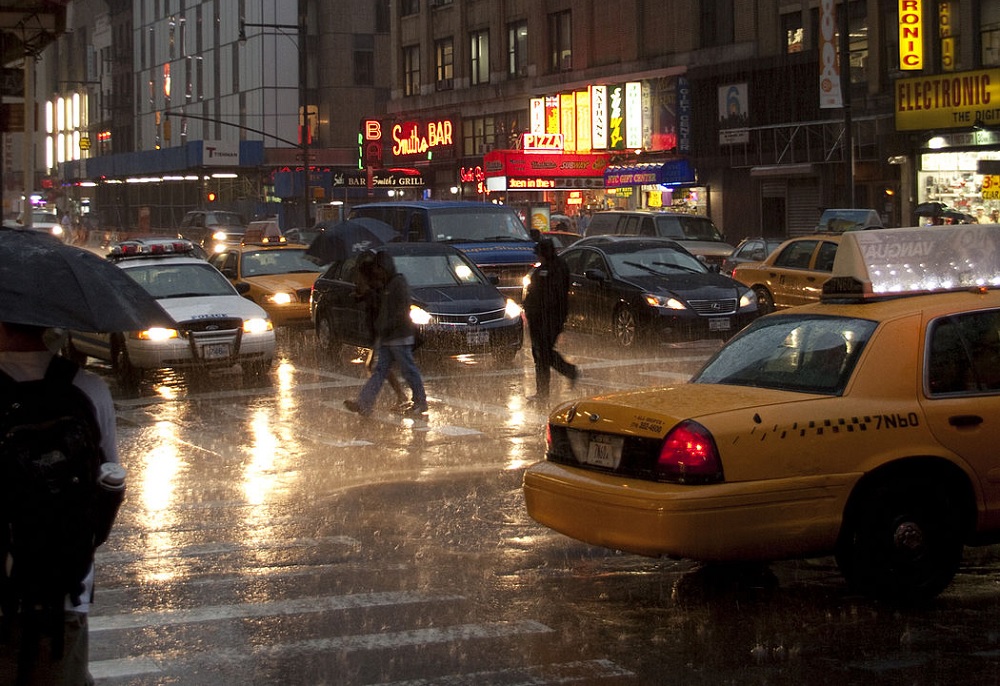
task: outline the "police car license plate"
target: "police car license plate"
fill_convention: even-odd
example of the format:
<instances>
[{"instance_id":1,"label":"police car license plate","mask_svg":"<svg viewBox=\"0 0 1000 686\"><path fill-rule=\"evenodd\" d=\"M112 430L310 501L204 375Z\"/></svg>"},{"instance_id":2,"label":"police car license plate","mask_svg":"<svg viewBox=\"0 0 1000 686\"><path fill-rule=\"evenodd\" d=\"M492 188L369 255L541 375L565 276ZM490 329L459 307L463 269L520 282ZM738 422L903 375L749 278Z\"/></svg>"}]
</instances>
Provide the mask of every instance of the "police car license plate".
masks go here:
<instances>
[{"instance_id":1,"label":"police car license plate","mask_svg":"<svg viewBox=\"0 0 1000 686\"><path fill-rule=\"evenodd\" d=\"M586 456L584 460L586 464L612 469L616 469L620 463L624 438L619 436L595 435L591 437Z\"/></svg>"},{"instance_id":2,"label":"police car license plate","mask_svg":"<svg viewBox=\"0 0 1000 686\"><path fill-rule=\"evenodd\" d=\"M731 326L730 318L726 317L709 318L708 327L710 331L726 331L730 330Z\"/></svg>"},{"instance_id":3,"label":"police car license plate","mask_svg":"<svg viewBox=\"0 0 1000 686\"><path fill-rule=\"evenodd\" d=\"M479 330L477 331L471 331L467 332L467 345L485 345L489 343L489 330Z\"/></svg>"},{"instance_id":4,"label":"police car license plate","mask_svg":"<svg viewBox=\"0 0 1000 686\"><path fill-rule=\"evenodd\" d=\"M211 344L202 346L202 358L208 360L223 359L230 356L230 345L225 343L221 344Z\"/></svg>"}]
</instances>

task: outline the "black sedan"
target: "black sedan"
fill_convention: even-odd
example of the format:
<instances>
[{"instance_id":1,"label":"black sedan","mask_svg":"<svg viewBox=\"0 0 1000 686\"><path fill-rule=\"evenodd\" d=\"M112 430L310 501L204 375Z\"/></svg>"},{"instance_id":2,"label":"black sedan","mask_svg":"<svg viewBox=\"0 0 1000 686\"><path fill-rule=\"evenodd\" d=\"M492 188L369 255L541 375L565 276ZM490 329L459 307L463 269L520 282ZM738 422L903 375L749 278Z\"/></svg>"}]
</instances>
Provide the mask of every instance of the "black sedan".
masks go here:
<instances>
[{"instance_id":1,"label":"black sedan","mask_svg":"<svg viewBox=\"0 0 1000 686\"><path fill-rule=\"evenodd\" d=\"M522 346L523 336L522 310L518 304L502 295L493 282L462 252L446 243L390 243L375 249L391 254L397 270L408 280L412 297L411 318L419 328L422 341L420 351L449 355L491 353L499 363L509 364ZM372 343L363 304L354 296L357 255L330 265L313 286L310 309L320 346L331 353L340 345L370 347Z\"/></svg>"},{"instance_id":2,"label":"black sedan","mask_svg":"<svg viewBox=\"0 0 1000 686\"><path fill-rule=\"evenodd\" d=\"M756 299L751 290L727 276L713 272L677 242L667 239L643 238L621 238L596 241L585 240L560 253L570 270L570 280L568 328L610 333L621 347L629 348L643 337L674 340L707 337L729 337L759 315Z\"/></svg>"}]
</instances>

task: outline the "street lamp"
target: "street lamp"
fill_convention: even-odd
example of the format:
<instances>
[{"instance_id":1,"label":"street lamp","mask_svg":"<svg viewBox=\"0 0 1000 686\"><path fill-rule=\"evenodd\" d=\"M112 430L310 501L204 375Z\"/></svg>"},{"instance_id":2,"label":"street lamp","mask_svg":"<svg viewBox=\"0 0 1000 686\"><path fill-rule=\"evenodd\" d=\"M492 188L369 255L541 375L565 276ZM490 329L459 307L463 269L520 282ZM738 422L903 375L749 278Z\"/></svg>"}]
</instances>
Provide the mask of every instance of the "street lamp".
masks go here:
<instances>
[{"instance_id":1,"label":"street lamp","mask_svg":"<svg viewBox=\"0 0 1000 686\"><path fill-rule=\"evenodd\" d=\"M303 164L303 182L302 197L304 217L307 226L311 223L310 208L311 202L309 181L310 173L310 141L311 129L309 119L307 67L307 0L298 0L298 23L294 25L271 23L250 23L240 20L239 37L240 42L246 42L246 27L285 30L296 30L298 39L299 75L299 117L301 123L299 127L299 148L302 152Z\"/></svg>"}]
</instances>

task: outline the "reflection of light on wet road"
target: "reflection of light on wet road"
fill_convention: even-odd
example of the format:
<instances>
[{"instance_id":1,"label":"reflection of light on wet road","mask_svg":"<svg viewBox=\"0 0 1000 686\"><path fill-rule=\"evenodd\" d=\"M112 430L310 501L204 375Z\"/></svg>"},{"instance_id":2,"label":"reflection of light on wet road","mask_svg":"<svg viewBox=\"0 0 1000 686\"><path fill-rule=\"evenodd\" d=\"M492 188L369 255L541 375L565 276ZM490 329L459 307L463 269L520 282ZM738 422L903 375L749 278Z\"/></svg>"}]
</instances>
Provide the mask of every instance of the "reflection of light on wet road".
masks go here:
<instances>
[{"instance_id":1,"label":"reflection of light on wet road","mask_svg":"<svg viewBox=\"0 0 1000 686\"><path fill-rule=\"evenodd\" d=\"M244 491L250 505L261 505L266 502L268 493L274 486L274 470L276 454L279 448L278 438L271 430L271 418L268 408L262 408L255 411L250 427L251 440L249 445L250 459L244 474Z\"/></svg>"},{"instance_id":2,"label":"reflection of light on wet road","mask_svg":"<svg viewBox=\"0 0 1000 686\"><path fill-rule=\"evenodd\" d=\"M504 468L510 470L517 470L525 468L542 457L533 451L535 441L527 442L522 437L513 437L508 446Z\"/></svg>"},{"instance_id":3,"label":"reflection of light on wet road","mask_svg":"<svg viewBox=\"0 0 1000 686\"><path fill-rule=\"evenodd\" d=\"M175 425L168 421L159 421L149 430L148 449L141 448L146 441L140 441L140 446L134 453L142 456L141 464L132 472L138 476L137 486L143 510L138 523L145 529L144 543L149 561L152 566L147 575L149 581L160 581L173 578L178 572L177 557L168 553L175 550L177 546L173 531L176 518L176 510L173 503L177 479L182 467L180 454L174 437Z\"/></svg>"}]
</instances>

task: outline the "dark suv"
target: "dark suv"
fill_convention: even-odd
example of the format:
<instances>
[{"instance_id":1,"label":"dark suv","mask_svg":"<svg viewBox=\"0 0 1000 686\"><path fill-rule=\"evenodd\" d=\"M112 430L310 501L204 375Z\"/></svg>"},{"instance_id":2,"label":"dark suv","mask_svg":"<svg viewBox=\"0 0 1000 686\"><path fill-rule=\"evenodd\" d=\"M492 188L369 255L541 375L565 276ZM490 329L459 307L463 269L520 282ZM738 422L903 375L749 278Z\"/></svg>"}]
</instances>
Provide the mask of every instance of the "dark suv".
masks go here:
<instances>
[{"instance_id":1,"label":"dark suv","mask_svg":"<svg viewBox=\"0 0 1000 686\"><path fill-rule=\"evenodd\" d=\"M657 212L645 210L611 210L594 213L584 235L588 237L600 235L622 235L667 238L680 242L682 246L710 267L719 270L723 262L733 251L733 246L726 242L724 237L709 217L677 212Z\"/></svg>"},{"instance_id":2,"label":"dark suv","mask_svg":"<svg viewBox=\"0 0 1000 686\"><path fill-rule=\"evenodd\" d=\"M178 232L180 236L201 245L209 253L216 252L215 247L219 245L238 245L242 240L245 233L247 224L243 217L236 212L220 210L193 210L186 213L181 222Z\"/></svg>"}]
</instances>

